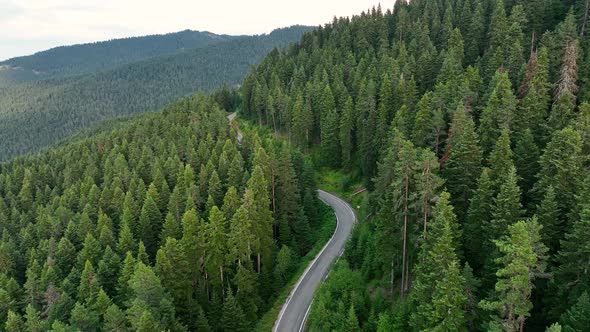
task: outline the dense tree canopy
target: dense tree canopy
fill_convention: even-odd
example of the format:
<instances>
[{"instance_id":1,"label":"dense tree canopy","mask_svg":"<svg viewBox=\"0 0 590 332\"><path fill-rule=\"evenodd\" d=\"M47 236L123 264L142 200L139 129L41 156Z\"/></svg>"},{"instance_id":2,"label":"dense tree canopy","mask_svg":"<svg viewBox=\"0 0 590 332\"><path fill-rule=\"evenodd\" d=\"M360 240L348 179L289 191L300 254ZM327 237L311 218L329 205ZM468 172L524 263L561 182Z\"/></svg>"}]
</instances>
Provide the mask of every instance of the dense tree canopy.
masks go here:
<instances>
[{"instance_id":1,"label":"dense tree canopy","mask_svg":"<svg viewBox=\"0 0 590 332\"><path fill-rule=\"evenodd\" d=\"M79 329L85 331L114 330L199 330L207 326L212 330L234 331L251 329L293 273L293 268L313 244L318 205L314 194L313 167L288 143L258 135L254 130L244 132L245 138L239 143L222 110L212 98L197 96L179 101L167 107L162 113L144 116L129 122L124 128L113 130L33 156L18 158L0 166L0 309L1 331L16 331L22 326L31 331ZM279 228L279 218L287 220Z\"/></svg>"}]
</instances>

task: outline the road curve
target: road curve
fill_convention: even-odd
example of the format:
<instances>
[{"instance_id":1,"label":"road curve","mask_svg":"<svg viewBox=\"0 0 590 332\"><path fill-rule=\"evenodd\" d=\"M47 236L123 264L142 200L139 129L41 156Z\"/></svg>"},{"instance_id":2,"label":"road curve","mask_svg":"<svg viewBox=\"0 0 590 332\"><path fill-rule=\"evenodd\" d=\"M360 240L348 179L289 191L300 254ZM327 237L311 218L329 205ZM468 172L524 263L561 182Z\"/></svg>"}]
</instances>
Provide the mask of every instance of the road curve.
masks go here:
<instances>
[{"instance_id":1,"label":"road curve","mask_svg":"<svg viewBox=\"0 0 590 332\"><path fill-rule=\"evenodd\" d=\"M243 137L242 133L237 125L235 125L234 120L236 118L237 114L237 112L230 113L232 114L227 115L227 120L228 118L231 127L232 127L236 130L237 134L237 138L238 142L241 142L243 138Z\"/></svg>"},{"instance_id":2,"label":"road curve","mask_svg":"<svg viewBox=\"0 0 590 332\"><path fill-rule=\"evenodd\" d=\"M316 290L327 275L333 262L342 254L347 240L352 231L356 218L353 210L348 203L334 195L318 189L318 194L320 199L334 210L337 220L337 224L336 229L332 237L316 257L307 268L292 290L282 308L273 328L273 332L300 332L305 329L305 325L313 299Z\"/></svg>"}]
</instances>

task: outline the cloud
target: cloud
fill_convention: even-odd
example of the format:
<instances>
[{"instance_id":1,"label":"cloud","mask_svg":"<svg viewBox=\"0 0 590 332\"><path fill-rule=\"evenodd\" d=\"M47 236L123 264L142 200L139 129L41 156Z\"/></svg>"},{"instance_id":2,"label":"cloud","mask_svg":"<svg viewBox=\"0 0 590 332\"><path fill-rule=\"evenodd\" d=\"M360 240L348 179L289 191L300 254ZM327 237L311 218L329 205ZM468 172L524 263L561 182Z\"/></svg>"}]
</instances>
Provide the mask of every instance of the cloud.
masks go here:
<instances>
[{"instance_id":1,"label":"cloud","mask_svg":"<svg viewBox=\"0 0 590 332\"><path fill-rule=\"evenodd\" d=\"M1 0L0 1L0 22L5 20L14 18L25 13L25 9L11 1Z\"/></svg>"}]
</instances>

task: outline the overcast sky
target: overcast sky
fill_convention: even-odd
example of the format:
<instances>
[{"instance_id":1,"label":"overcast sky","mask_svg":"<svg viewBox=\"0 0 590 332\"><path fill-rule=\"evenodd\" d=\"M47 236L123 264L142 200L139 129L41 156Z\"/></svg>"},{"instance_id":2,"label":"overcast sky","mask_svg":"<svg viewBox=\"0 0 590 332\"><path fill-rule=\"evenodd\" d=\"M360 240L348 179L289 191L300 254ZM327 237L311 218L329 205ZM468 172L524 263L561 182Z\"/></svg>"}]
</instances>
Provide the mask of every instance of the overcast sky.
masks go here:
<instances>
[{"instance_id":1,"label":"overcast sky","mask_svg":"<svg viewBox=\"0 0 590 332\"><path fill-rule=\"evenodd\" d=\"M384 9L393 7L394 0L383 1L375 0L168 0L160 1L140 0L0 0L0 60L22 55L26 55L57 46L135 36L173 32L186 29L211 31L215 33L234 34L253 34L268 33L275 28L288 26L296 24L317 25L330 22L334 16L352 16L381 2Z\"/></svg>"}]
</instances>

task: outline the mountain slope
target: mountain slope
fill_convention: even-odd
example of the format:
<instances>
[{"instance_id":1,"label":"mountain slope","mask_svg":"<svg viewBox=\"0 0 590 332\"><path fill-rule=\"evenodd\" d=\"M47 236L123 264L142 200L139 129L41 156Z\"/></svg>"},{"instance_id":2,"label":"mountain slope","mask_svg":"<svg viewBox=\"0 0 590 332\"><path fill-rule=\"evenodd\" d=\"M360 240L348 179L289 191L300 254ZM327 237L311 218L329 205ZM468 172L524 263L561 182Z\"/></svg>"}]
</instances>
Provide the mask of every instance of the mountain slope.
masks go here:
<instances>
[{"instance_id":1,"label":"mountain slope","mask_svg":"<svg viewBox=\"0 0 590 332\"><path fill-rule=\"evenodd\" d=\"M241 115L270 127L316 157L315 163L341 172L339 177L327 172L326 182L338 183L338 190L352 199L353 183L363 182L369 192L360 209L364 210L343 258L318 293L309 314L309 331L541 331L558 321L569 331L583 331L573 322L582 317L590 286L587 237L590 231L590 85L588 79L590 71L590 1L398 0L392 10L374 9L351 18L340 18L307 34L286 53L268 55L245 79L241 90L242 102Z\"/></svg>"},{"instance_id":2,"label":"mountain slope","mask_svg":"<svg viewBox=\"0 0 590 332\"><path fill-rule=\"evenodd\" d=\"M302 34L311 28L295 26L290 28L278 29L267 35L238 37L231 40L167 56L159 57L133 63L102 72L66 78L38 81L0 89L0 161L6 160L12 156L33 151L56 142L94 123L112 118L156 110L173 100L197 91L209 91L224 84L233 85L240 83L247 70L275 47L283 47L299 39Z\"/></svg>"},{"instance_id":3,"label":"mountain slope","mask_svg":"<svg viewBox=\"0 0 590 332\"><path fill-rule=\"evenodd\" d=\"M16 158L0 165L0 291L4 305L0 306L0 331L11 331L22 320L39 330L88 331L116 330L173 331L250 331L306 259L302 259L320 238L320 221L335 222L330 213L316 198L313 165L286 141L275 139L267 132L244 129L241 144L226 118L226 114L212 98L200 95L176 101L161 112L139 116L111 130L62 146L49 148L42 153Z\"/></svg>"},{"instance_id":4,"label":"mountain slope","mask_svg":"<svg viewBox=\"0 0 590 332\"><path fill-rule=\"evenodd\" d=\"M0 62L0 87L36 80L76 75L108 69L121 65L153 57L172 54L180 51L207 46L213 44L238 38L237 36L219 35L208 32L186 30L174 33L118 39L100 42L68 46L61 46L27 56L17 57Z\"/></svg>"}]
</instances>

